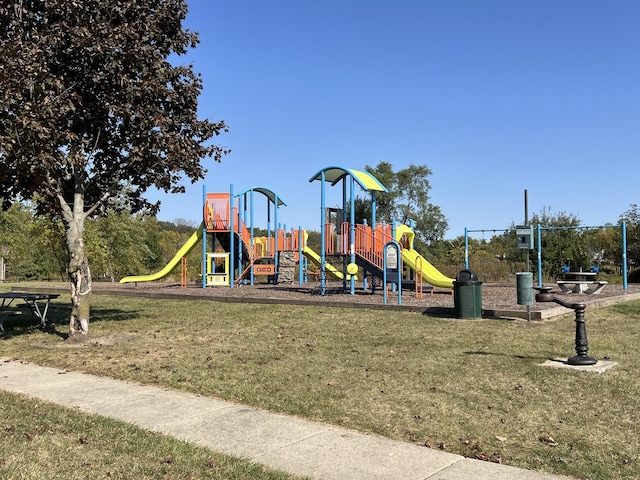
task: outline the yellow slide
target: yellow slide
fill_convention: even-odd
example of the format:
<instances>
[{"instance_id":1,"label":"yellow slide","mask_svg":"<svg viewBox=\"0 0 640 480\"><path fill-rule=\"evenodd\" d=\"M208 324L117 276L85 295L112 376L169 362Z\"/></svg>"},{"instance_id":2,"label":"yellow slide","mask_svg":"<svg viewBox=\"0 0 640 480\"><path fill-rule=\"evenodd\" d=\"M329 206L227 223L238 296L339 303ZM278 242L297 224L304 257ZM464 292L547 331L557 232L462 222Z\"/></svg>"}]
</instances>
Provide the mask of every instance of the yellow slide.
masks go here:
<instances>
[{"instance_id":1,"label":"yellow slide","mask_svg":"<svg viewBox=\"0 0 640 480\"><path fill-rule=\"evenodd\" d=\"M439 271L415 250L411 249L402 249L402 254L403 262L415 271L416 269L416 263L418 263L418 258L421 259L422 276L423 280L434 286L444 288L453 288L453 279L446 276Z\"/></svg>"},{"instance_id":2,"label":"yellow slide","mask_svg":"<svg viewBox=\"0 0 640 480\"><path fill-rule=\"evenodd\" d=\"M402 248L402 261L415 271L417 263L420 263L422 274L422 279L433 286L444 288L453 288L453 283L454 279L447 277L438 270L415 250L412 248ZM415 234L411 228L405 225L400 225L396 227L396 240L400 242L404 234L408 237L410 247L413 247L413 239Z\"/></svg>"},{"instance_id":3,"label":"yellow slide","mask_svg":"<svg viewBox=\"0 0 640 480\"><path fill-rule=\"evenodd\" d=\"M202 238L202 233L203 225L200 225L183 246L179 250L169 263L164 268L158 272L153 274L136 276L128 276L121 279L120 283L144 282L157 280L163 278L173 270L179 263L182 257L186 256L191 251L193 247L199 243Z\"/></svg>"},{"instance_id":4,"label":"yellow slide","mask_svg":"<svg viewBox=\"0 0 640 480\"><path fill-rule=\"evenodd\" d=\"M316 267L321 268L321 256L319 255L313 250L307 246L308 233L303 230L304 244L302 251L303 255L313 263ZM343 274L332 265L325 261L325 271L335 278L341 280L344 278ZM347 275L347 279L351 280L351 275ZM353 278L357 280L357 276Z\"/></svg>"},{"instance_id":5,"label":"yellow slide","mask_svg":"<svg viewBox=\"0 0 640 480\"><path fill-rule=\"evenodd\" d=\"M311 261L316 267L321 268L321 257L317 253L307 246L305 246L302 250L303 255ZM332 276L337 279L341 280L344 278L343 274L329 263L325 262L325 271ZM347 274L347 279L350 280L351 276Z\"/></svg>"}]
</instances>

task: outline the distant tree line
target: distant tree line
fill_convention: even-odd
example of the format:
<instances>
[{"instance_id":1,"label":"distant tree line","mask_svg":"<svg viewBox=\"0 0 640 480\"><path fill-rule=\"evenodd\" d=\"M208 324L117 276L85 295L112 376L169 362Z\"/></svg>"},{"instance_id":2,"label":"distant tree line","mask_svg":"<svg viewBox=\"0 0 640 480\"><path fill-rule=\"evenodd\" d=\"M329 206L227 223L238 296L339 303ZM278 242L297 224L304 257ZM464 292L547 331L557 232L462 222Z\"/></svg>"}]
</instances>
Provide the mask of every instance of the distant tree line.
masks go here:
<instances>
[{"instance_id":1,"label":"distant tree line","mask_svg":"<svg viewBox=\"0 0 640 480\"><path fill-rule=\"evenodd\" d=\"M118 282L124 275L155 273L167 264L197 227L193 222L177 219L172 222L160 221L152 216L110 212L106 216L87 220L86 233L87 251L93 267L95 281ZM0 212L0 251L6 266L6 281L44 280L67 281L68 251L64 242L64 224L34 214L28 203L14 203L6 210ZM622 265L621 228L566 228L582 226L577 216L561 212L553 215L546 209L532 217L531 224L558 228L542 230L543 247L542 264L545 279L558 278L564 265L573 269L599 267L601 273L610 281L621 281ZM526 250L517 248L514 224L503 231L486 238L469 238L469 266L486 282L507 281L526 266ZM464 266L464 236L449 240L439 238L415 247L427 260L447 275L454 277ZM640 281L640 211L635 203L619 217L627 222L627 256L630 275L629 281ZM189 280L198 281L201 270L201 249L195 247L187 258ZM320 232L310 231L308 240L312 249L320 250ZM530 269L537 275L537 249L530 252ZM166 278L170 281L180 281L180 266ZM255 236L267 235L266 230L256 228Z\"/></svg>"},{"instance_id":2,"label":"distant tree line","mask_svg":"<svg viewBox=\"0 0 640 480\"><path fill-rule=\"evenodd\" d=\"M197 226L180 219L170 222L158 221L154 216L134 215L112 211L101 217L87 220L85 230L87 254L91 260L94 280L114 282L127 275L152 273L162 268L175 254ZM35 215L28 203L14 203L6 210L0 212L0 249L6 268L6 279L12 281L39 280L68 281L68 250L64 242L64 227L62 222ZM189 275L195 278L200 273L201 250L195 249L188 257ZM179 269L176 275L179 280Z\"/></svg>"}]
</instances>

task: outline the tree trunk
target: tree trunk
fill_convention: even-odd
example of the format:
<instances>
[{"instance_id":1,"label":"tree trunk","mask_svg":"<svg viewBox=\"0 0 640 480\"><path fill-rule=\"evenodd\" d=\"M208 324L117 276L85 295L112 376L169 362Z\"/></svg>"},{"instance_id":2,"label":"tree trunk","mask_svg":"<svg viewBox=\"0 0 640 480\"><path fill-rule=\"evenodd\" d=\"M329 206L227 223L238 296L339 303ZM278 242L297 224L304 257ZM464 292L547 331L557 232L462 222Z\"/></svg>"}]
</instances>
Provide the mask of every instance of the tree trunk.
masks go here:
<instances>
[{"instance_id":1,"label":"tree trunk","mask_svg":"<svg viewBox=\"0 0 640 480\"><path fill-rule=\"evenodd\" d=\"M80 169L74 173L75 192L74 190L72 209L61 192L57 193L66 227L66 243L69 255L68 273L70 282L72 307L69 326L69 333L68 342L86 342L89 338L89 325L92 282L83 235L84 235L84 224L87 214L84 210L84 197L87 181L87 175L84 170Z\"/></svg>"},{"instance_id":2,"label":"tree trunk","mask_svg":"<svg viewBox=\"0 0 640 480\"><path fill-rule=\"evenodd\" d=\"M72 307L69 328L69 340L75 342L83 342L89 339L89 326L90 306L92 282L90 271L85 253L85 245L82 238L76 238L69 246L70 259L69 264L69 271L71 287L71 295Z\"/></svg>"},{"instance_id":3,"label":"tree trunk","mask_svg":"<svg viewBox=\"0 0 640 480\"><path fill-rule=\"evenodd\" d=\"M113 263L110 255L108 258L108 262L109 276L111 283L115 283L115 276L114 274Z\"/></svg>"}]
</instances>

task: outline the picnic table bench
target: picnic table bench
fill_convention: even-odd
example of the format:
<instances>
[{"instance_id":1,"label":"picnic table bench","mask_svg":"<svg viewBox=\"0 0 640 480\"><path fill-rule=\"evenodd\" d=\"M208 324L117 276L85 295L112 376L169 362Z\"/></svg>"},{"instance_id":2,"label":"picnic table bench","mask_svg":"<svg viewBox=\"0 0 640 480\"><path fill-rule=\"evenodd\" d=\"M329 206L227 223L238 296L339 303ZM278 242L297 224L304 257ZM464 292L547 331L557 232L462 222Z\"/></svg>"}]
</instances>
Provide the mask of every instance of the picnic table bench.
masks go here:
<instances>
[{"instance_id":1,"label":"picnic table bench","mask_svg":"<svg viewBox=\"0 0 640 480\"><path fill-rule=\"evenodd\" d=\"M3 322L9 315L17 315L22 312L8 309L16 299L21 299L26 303L22 304L30 309L32 317L37 317L40 321L41 327L45 327L46 323L46 319L51 300L59 297L59 294L47 293L19 292L14 291L9 292L1 292L0 297L2 301L0 305L0 331L4 332Z\"/></svg>"},{"instance_id":2,"label":"picnic table bench","mask_svg":"<svg viewBox=\"0 0 640 480\"><path fill-rule=\"evenodd\" d=\"M578 271L580 272L565 272L565 279L556 282L556 283L563 293L576 293L599 294L608 283L607 281L599 281L595 280L597 273L592 271L586 272Z\"/></svg>"}]
</instances>

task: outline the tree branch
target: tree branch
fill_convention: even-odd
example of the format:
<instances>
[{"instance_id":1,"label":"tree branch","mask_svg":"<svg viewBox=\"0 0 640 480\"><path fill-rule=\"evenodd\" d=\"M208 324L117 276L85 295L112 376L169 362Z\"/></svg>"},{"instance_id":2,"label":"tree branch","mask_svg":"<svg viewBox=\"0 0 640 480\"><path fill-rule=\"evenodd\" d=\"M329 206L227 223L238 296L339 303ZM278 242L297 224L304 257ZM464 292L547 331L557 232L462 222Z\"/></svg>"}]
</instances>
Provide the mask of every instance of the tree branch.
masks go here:
<instances>
[{"instance_id":1,"label":"tree branch","mask_svg":"<svg viewBox=\"0 0 640 480\"><path fill-rule=\"evenodd\" d=\"M57 181L52 178L50 171L47 170L45 179L47 187L56 198L57 198L63 212L63 216L67 219L73 218L73 214L71 209L67 203Z\"/></svg>"},{"instance_id":2,"label":"tree branch","mask_svg":"<svg viewBox=\"0 0 640 480\"><path fill-rule=\"evenodd\" d=\"M115 189L115 186L108 189L108 191L103 194L98 201L97 201L84 213L84 217L86 218L93 214L95 211L107 201ZM117 182L114 182L114 186L117 185Z\"/></svg>"}]
</instances>

